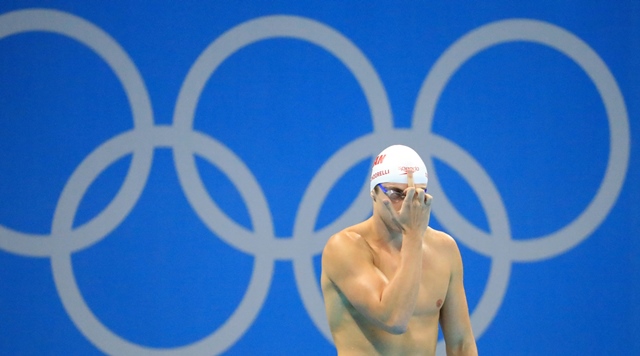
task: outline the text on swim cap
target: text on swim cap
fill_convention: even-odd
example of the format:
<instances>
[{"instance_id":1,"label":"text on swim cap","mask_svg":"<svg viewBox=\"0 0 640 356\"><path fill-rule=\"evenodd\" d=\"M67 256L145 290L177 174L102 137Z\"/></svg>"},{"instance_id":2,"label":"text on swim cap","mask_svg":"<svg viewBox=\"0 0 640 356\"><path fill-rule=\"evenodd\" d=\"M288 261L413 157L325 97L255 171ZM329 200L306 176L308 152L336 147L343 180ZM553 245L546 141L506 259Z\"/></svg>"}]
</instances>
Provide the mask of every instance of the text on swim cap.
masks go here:
<instances>
[{"instance_id":1,"label":"text on swim cap","mask_svg":"<svg viewBox=\"0 0 640 356\"><path fill-rule=\"evenodd\" d=\"M383 176L389 174L389 170L387 169L388 170L383 170L375 173L371 176L371 180L373 180L381 176Z\"/></svg>"},{"instance_id":2,"label":"text on swim cap","mask_svg":"<svg viewBox=\"0 0 640 356\"><path fill-rule=\"evenodd\" d=\"M416 166L417 167L413 167L401 166L403 167L398 167L398 169L406 174L409 172L416 172L420 170L420 168Z\"/></svg>"}]
</instances>

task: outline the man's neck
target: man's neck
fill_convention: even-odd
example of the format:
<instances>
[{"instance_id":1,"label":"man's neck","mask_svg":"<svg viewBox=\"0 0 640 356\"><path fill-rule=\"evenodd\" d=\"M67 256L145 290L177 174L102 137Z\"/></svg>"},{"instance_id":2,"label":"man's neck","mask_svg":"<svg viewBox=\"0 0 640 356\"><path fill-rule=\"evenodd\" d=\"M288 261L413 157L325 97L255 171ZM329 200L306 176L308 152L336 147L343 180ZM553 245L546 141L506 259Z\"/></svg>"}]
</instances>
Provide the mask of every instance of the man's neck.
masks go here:
<instances>
[{"instance_id":1,"label":"man's neck","mask_svg":"<svg viewBox=\"0 0 640 356\"><path fill-rule=\"evenodd\" d=\"M370 219L369 229L370 230L366 237L369 243L384 249L393 249L398 251L401 249L403 238L402 232L387 225L383 220L373 215Z\"/></svg>"}]
</instances>

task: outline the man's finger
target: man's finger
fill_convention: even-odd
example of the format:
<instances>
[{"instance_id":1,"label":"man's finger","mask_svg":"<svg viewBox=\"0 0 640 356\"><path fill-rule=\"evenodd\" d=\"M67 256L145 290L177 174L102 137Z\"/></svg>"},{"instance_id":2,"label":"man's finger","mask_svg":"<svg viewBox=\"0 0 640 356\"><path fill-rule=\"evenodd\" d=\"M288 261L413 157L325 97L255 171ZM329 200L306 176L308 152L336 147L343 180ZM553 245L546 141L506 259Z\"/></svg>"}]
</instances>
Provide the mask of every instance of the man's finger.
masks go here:
<instances>
[{"instance_id":1,"label":"man's finger","mask_svg":"<svg viewBox=\"0 0 640 356\"><path fill-rule=\"evenodd\" d=\"M402 230L404 230L400 222L399 217L397 213L393 207L391 202L389 199L385 199L384 201L383 199L383 204L391 216L392 221Z\"/></svg>"},{"instance_id":2,"label":"man's finger","mask_svg":"<svg viewBox=\"0 0 640 356\"><path fill-rule=\"evenodd\" d=\"M414 187L413 170L411 169L407 169L407 181L408 187Z\"/></svg>"},{"instance_id":3,"label":"man's finger","mask_svg":"<svg viewBox=\"0 0 640 356\"><path fill-rule=\"evenodd\" d=\"M405 197L402 204L401 211L405 211L410 210L413 203L414 198L416 194L416 189L413 187L409 187L404 190L405 196Z\"/></svg>"},{"instance_id":4,"label":"man's finger","mask_svg":"<svg viewBox=\"0 0 640 356\"><path fill-rule=\"evenodd\" d=\"M417 200L422 203L426 202L426 194L424 189L420 188L416 188L417 194Z\"/></svg>"},{"instance_id":5,"label":"man's finger","mask_svg":"<svg viewBox=\"0 0 640 356\"><path fill-rule=\"evenodd\" d=\"M429 194L425 194L425 204L428 206L430 206L432 202L433 197Z\"/></svg>"}]
</instances>

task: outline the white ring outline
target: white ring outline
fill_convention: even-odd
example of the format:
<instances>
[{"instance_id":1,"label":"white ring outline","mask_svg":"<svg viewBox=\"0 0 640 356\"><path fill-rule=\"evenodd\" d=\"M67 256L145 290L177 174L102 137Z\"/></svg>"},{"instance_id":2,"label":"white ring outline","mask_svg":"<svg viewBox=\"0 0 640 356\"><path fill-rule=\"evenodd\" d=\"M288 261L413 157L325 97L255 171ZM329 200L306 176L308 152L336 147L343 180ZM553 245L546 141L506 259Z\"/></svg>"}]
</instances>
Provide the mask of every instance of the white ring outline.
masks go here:
<instances>
[{"instance_id":1,"label":"white ring outline","mask_svg":"<svg viewBox=\"0 0 640 356\"><path fill-rule=\"evenodd\" d=\"M134 129L143 129L153 127L153 117L150 100L144 83L134 63L114 39L93 24L74 15L54 10L33 9L16 11L0 15L0 39L20 33L39 31L56 33L71 38L88 47L107 63L122 84L132 110ZM95 218L72 231L63 239L41 234L31 234L18 232L0 225L0 248L20 255L38 257L47 257L57 250L76 251L94 243L105 236L117 226L116 221L122 221L135 205L150 170L152 147L144 140L138 140L136 144L132 160L125 180L114 198ZM56 211L69 200L78 200L82 198L68 188L70 183L88 187L91 182L87 180L82 170L76 170L63 190Z\"/></svg>"},{"instance_id":2,"label":"white ring outline","mask_svg":"<svg viewBox=\"0 0 640 356\"><path fill-rule=\"evenodd\" d=\"M66 251L55 251L51 256L52 271L59 295L68 314L78 329L97 347L108 354L128 354L135 355L143 353L199 354L222 353L238 339L252 323L259 312L268 292L273 272L273 261L261 256L255 256L253 271L248 288L240 303L229 318L218 328L200 340L186 345L169 348L159 348L142 346L121 337L102 324L89 308L82 295L74 275L70 254ZM127 143L139 140L137 132L127 132L111 140L120 151L111 151L107 153L112 160L93 162L106 154L93 154L84 161L89 168L101 167L96 173L94 179L111 163L118 160L120 156L112 157L118 153L122 155L127 153ZM194 150L214 164L220 156L211 156L210 152L221 152L222 148L217 146L214 140L195 132L187 141L195 143ZM153 143L158 147L177 143L179 139L171 127L156 126L147 136L147 141ZM56 214L53 223L53 233L61 236L72 228L73 214ZM79 201L67 209L75 211ZM225 173L229 174L223 165L218 164ZM100 147L106 151L107 144Z\"/></svg>"},{"instance_id":3,"label":"white ring outline","mask_svg":"<svg viewBox=\"0 0 640 356\"><path fill-rule=\"evenodd\" d=\"M448 81L464 62L485 49L503 43L518 41L534 42L553 48L571 59L583 69L595 85L603 101L609 122L610 136L610 151L605 175L596 195L582 213L568 225L546 236L519 240L510 239L508 248L514 261L529 261L550 258L574 247L589 236L604 220L617 200L626 176L630 152L630 138L628 116L623 97L614 77L604 62L595 51L579 38L563 28L541 21L521 19L514 19L494 22L475 29L458 40L442 54L423 83L414 110L413 128L430 132L437 102ZM455 209L441 189L442 194L438 202L438 210L443 212L442 224L451 230L459 232L458 237L477 252L490 256L494 241L487 238L471 240L465 237L476 235L487 235L469 222ZM436 172L429 158L428 169L432 176L436 178ZM500 201L494 197L492 203Z\"/></svg>"},{"instance_id":4,"label":"white ring outline","mask_svg":"<svg viewBox=\"0 0 640 356\"><path fill-rule=\"evenodd\" d=\"M391 111L384 88L377 74L368 60L353 43L337 31L316 21L294 16L277 15L258 18L241 24L229 30L219 37L203 51L189 71L179 93L174 115L174 127L183 134L192 130L196 107L205 85L218 67L233 54L246 46L260 41L277 38L291 38L305 41L314 44L332 54L348 68L362 88L370 108L375 129L390 130L392 126ZM227 243L244 252L254 255L272 253L274 258L292 259L300 249L306 249L299 239L279 239L274 236L271 225L258 230L266 234L256 239L249 235L244 228L227 217L212 200L202 200L209 195L201 181L195 165L195 160L185 145L177 145L174 150L174 154L178 175L186 196L202 220L213 229L222 221L235 240L221 236ZM243 181L243 184L250 184L251 188L245 197L245 202L258 200L261 208L255 215L264 217L271 223L271 215L268 209L265 197L254 177L249 182ZM374 100L381 97L386 100Z\"/></svg>"}]
</instances>

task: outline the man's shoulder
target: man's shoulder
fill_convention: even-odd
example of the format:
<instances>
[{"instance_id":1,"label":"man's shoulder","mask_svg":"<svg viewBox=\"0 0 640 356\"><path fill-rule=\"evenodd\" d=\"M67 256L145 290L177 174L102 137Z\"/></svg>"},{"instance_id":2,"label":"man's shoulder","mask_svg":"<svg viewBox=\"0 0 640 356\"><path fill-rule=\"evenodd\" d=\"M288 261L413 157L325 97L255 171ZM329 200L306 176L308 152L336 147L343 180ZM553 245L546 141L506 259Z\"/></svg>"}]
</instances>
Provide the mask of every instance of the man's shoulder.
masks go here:
<instances>
[{"instance_id":1,"label":"man's shoulder","mask_svg":"<svg viewBox=\"0 0 640 356\"><path fill-rule=\"evenodd\" d=\"M437 250L451 262L453 270L458 270L462 268L460 263L462 263L460 250L455 239L450 235L442 231L437 230L429 228L431 232L431 242L432 246L435 246Z\"/></svg>"},{"instance_id":2,"label":"man's shoulder","mask_svg":"<svg viewBox=\"0 0 640 356\"><path fill-rule=\"evenodd\" d=\"M429 227L427 231L426 238L430 240L431 244L433 244L443 249L451 252L455 252L459 251L456 240L452 236L447 233L443 231L437 230Z\"/></svg>"},{"instance_id":3,"label":"man's shoulder","mask_svg":"<svg viewBox=\"0 0 640 356\"><path fill-rule=\"evenodd\" d=\"M365 240L356 225L356 228L352 227L342 230L330 237L327 242L322 253L322 266L323 274L327 276L330 280L340 279L342 276L347 275L367 261L371 261L371 253Z\"/></svg>"},{"instance_id":4,"label":"man's shoulder","mask_svg":"<svg viewBox=\"0 0 640 356\"><path fill-rule=\"evenodd\" d=\"M335 249L339 250L356 248L362 244L363 237L358 230L357 225L355 225L344 229L336 233L329 238L325 246L325 253L330 253Z\"/></svg>"}]
</instances>

